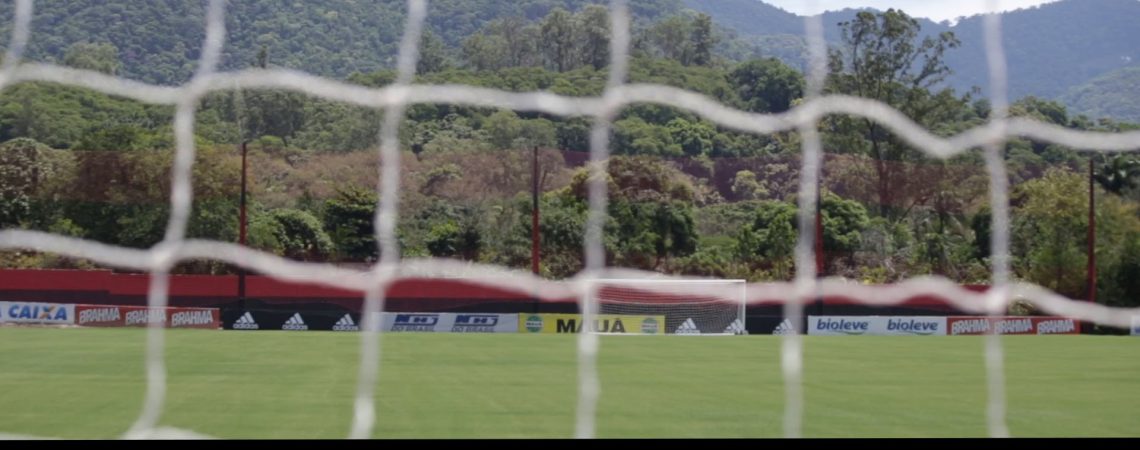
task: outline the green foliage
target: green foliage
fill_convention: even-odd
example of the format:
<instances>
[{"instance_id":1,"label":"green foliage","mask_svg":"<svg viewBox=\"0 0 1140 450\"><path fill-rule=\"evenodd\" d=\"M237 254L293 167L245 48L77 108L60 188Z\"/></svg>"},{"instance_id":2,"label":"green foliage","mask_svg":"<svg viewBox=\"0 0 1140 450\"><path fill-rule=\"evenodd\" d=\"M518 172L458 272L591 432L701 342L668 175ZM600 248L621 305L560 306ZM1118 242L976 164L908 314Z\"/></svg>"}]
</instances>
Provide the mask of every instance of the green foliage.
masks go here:
<instances>
[{"instance_id":1,"label":"green foliage","mask_svg":"<svg viewBox=\"0 0 1140 450\"><path fill-rule=\"evenodd\" d=\"M1049 169L1043 177L1024 183L1014 191L1019 206L1015 209L1012 235L1015 254L1026 255L1021 259L1015 259L1015 268L1019 274L1034 282L1067 296L1081 298L1086 291L1085 266L1087 258L1085 236L1088 225L1087 177L1061 169ZM1119 285L1121 270L1131 270L1130 259L1123 259L1123 251L1134 246L1131 242L1140 232L1140 220L1137 216L1137 206L1133 203L1126 203L1118 196L1106 196L1102 192L1098 195L1096 212L1097 234L1098 286L1104 286L1107 291L1130 289L1129 284Z\"/></svg>"},{"instance_id":2,"label":"green foliage","mask_svg":"<svg viewBox=\"0 0 1140 450\"><path fill-rule=\"evenodd\" d=\"M0 227L14 227L38 224L44 227L52 223L52 211L41 211L44 201L61 192L67 180L74 176L74 160L70 154L54 150L32 139L20 138L0 143Z\"/></svg>"},{"instance_id":3,"label":"green foliage","mask_svg":"<svg viewBox=\"0 0 1140 450\"><path fill-rule=\"evenodd\" d=\"M320 220L308 212L294 209L276 209L267 212L251 221L251 231L255 229L252 223L257 223L256 231L258 236L257 240L250 240L254 246L265 246L280 253L287 258L302 260L324 260L334 248L333 242L326 233Z\"/></svg>"},{"instance_id":4,"label":"green foliage","mask_svg":"<svg viewBox=\"0 0 1140 450\"><path fill-rule=\"evenodd\" d=\"M432 227L426 239L426 247L431 255L437 257L451 257L458 256L468 260L476 259L483 244L479 232L474 223L467 221L460 223L453 221L439 223Z\"/></svg>"},{"instance_id":5,"label":"green foliage","mask_svg":"<svg viewBox=\"0 0 1140 450\"><path fill-rule=\"evenodd\" d=\"M652 270L659 268L665 258L688 255L696 250L697 239L695 222L692 215L692 205L676 201L666 202L635 202L618 200L609 205L609 221L607 225L607 250L613 254L614 263L621 266Z\"/></svg>"},{"instance_id":6,"label":"green foliage","mask_svg":"<svg viewBox=\"0 0 1140 450\"><path fill-rule=\"evenodd\" d=\"M172 108L166 107L148 106L84 89L47 83L25 83L7 88L0 98L0 140L8 140L20 137L31 138L54 148L71 148L86 140L103 142L100 133L105 135L113 130L128 130L138 135L137 142L130 144L143 147L172 122Z\"/></svg>"},{"instance_id":7,"label":"green foliage","mask_svg":"<svg viewBox=\"0 0 1140 450\"><path fill-rule=\"evenodd\" d=\"M1137 178L1140 177L1140 161L1129 155L1116 155L1103 162L1095 172L1094 178L1099 183L1102 188L1111 193L1119 195L1136 187L1137 183Z\"/></svg>"},{"instance_id":8,"label":"green foliage","mask_svg":"<svg viewBox=\"0 0 1140 450\"><path fill-rule=\"evenodd\" d=\"M851 252L858 248L861 242L861 232L869 223L868 213L865 207L857 202L829 193L822 197L821 209L824 244L827 251L846 253Z\"/></svg>"},{"instance_id":9,"label":"green foliage","mask_svg":"<svg viewBox=\"0 0 1140 450\"><path fill-rule=\"evenodd\" d=\"M501 110L488 117L484 127L490 140L491 144L500 149L512 148L516 139L521 135L522 130L522 126L517 114L509 110Z\"/></svg>"},{"instance_id":10,"label":"green foliage","mask_svg":"<svg viewBox=\"0 0 1140 450\"><path fill-rule=\"evenodd\" d=\"M666 126L669 131L671 140L679 146L686 156L701 156L706 155L712 151L714 147L714 139L716 135L716 131L714 127L706 122L690 122L684 119L676 118L669 122Z\"/></svg>"},{"instance_id":11,"label":"green foliage","mask_svg":"<svg viewBox=\"0 0 1140 450\"><path fill-rule=\"evenodd\" d=\"M760 182L757 181L756 174L751 171L745 170L741 170L734 176L732 184L732 192L739 198L745 200L755 200L767 197L769 193Z\"/></svg>"},{"instance_id":12,"label":"green foliage","mask_svg":"<svg viewBox=\"0 0 1140 450\"><path fill-rule=\"evenodd\" d=\"M116 76L121 66L118 55L118 49L113 45L106 43L95 44L84 42L80 42L70 46L64 55L63 64L74 68L90 70Z\"/></svg>"},{"instance_id":13,"label":"green foliage","mask_svg":"<svg viewBox=\"0 0 1140 450\"><path fill-rule=\"evenodd\" d=\"M736 66L727 76L747 110L755 112L770 112L777 113L786 111L791 108L793 102L802 97L805 86L804 75L774 58L748 61Z\"/></svg>"},{"instance_id":14,"label":"green foliage","mask_svg":"<svg viewBox=\"0 0 1140 450\"><path fill-rule=\"evenodd\" d=\"M745 226L736 235L737 244L736 249L737 256L754 266L769 270L779 279L786 279L791 276L792 262L792 253L797 239L796 226L796 207L789 203L774 201L763 201L758 204L752 223Z\"/></svg>"},{"instance_id":15,"label":"green foliage","mask_svg":"<svg viewBox=\"0 0 1140 450\"><path fill-rule=\"evenodd\" d=\"M1081 85L1072 87L1061 99L1075 111L1094 118L1105 117L1134 122L1140 122L1140 101L1135 100L1140 97L1140 65L1135 64L1114 70L1097 77Z\"/></svg>"},{"instance_id":16,"label":"green foliage","mask_svg":"<svg viewBox=\"0 0 1140 450\"><path fill-rule=\"evenodd\" d=\"M378 256L373 221L379 198L374 190L350 185L337 189L336 196L326 201L323 208L325 229L333 243L340 257L355 261L373 261Z\"/></svg>"}]
</instances>

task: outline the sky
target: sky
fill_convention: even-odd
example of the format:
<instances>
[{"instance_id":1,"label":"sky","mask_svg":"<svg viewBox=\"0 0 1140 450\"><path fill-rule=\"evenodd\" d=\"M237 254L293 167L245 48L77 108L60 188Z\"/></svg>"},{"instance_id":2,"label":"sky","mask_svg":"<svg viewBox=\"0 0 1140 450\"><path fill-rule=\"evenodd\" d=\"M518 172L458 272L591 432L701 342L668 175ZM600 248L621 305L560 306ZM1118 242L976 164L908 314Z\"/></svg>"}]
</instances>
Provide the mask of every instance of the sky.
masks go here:
<instances>
[{"instance_id":1,"label":"sky","mask_svg":"<svg viewBox=\"0 0 1140 450\"><path fill-rule=\"evenodd\" d=\"M760 0L793 13L804 15L811 13L817 13L823 10L841 10L847 8L869 7L882 10L890 8L900 9L913 17L923 17L939 22L946 20L954 21L959 17L987 13L989 0L813 0ZM1056 0L1001 0L997 2L1000 10L1005 11L1029 7L1051 2ZM815 11L808 9L811 3L815 3Z\"/></svg>"}]
</instances>

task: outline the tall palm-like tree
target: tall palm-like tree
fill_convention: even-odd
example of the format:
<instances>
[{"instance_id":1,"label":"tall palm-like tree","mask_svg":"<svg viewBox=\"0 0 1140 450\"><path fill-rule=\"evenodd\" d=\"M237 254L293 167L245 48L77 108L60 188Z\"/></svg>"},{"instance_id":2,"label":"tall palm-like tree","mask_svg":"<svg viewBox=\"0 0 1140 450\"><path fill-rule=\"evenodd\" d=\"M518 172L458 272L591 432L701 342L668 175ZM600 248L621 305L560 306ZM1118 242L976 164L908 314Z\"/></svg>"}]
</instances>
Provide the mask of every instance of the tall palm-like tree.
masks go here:
<instances>
[{"instance_id":1,"label":"tall palm-like tree","mask_svg":"<svg viewBox=\"0 0 1140 450\"><path fill-rule=\"evenodd\" d=\"M1132 155L1118 155L1107 159L1094 171L1094 179L1107 191L1115 194L1120 195L1126 190L1137 186L1137 182L1140 177L1140 160Z\"/></svg>"}]
</instances>

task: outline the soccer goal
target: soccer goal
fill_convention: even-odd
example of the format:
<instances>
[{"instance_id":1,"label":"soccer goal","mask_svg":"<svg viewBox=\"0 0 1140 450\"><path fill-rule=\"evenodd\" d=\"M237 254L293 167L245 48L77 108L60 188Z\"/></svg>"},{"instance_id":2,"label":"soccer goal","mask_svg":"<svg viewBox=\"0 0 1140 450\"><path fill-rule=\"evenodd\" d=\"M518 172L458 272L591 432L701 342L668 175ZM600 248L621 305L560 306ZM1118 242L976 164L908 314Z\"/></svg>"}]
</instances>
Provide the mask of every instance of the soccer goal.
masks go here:
<instances>
[{"instance_id":1,"label":"soccer goal","mask_svg":"<svg viewBox=\"0 0 1140 450\"><path fill-rule=\"evenodd\" d=\"M598 315L644 316L643 325L660 323L663 334L691 335L738 335L747 334L745 309L747 280L643 279L604 279L591 281L591 291Z\"/></svg>"}]
</instances>

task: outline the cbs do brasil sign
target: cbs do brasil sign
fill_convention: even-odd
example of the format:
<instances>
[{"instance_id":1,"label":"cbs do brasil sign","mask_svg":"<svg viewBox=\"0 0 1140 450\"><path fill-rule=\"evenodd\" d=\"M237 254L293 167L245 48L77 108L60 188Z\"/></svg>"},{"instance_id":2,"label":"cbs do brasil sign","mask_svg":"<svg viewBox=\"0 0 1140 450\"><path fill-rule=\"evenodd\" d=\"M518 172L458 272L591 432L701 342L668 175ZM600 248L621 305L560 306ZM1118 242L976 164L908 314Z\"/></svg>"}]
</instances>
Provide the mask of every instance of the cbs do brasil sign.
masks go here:
<instances>
[{"instance_id":1,"label":"cbs do brasil sign","mask_svg":"<svg viewBox=\"0 0 1140 450\"><path fill-rule=\"evenodd\" d=\"M498 333L507 332L512 333L517 331L518 314L471 313L384 313L382 329L389 332L442 332L465 333Z\"/></svg>"}]
</instances>

